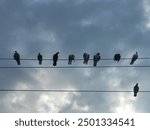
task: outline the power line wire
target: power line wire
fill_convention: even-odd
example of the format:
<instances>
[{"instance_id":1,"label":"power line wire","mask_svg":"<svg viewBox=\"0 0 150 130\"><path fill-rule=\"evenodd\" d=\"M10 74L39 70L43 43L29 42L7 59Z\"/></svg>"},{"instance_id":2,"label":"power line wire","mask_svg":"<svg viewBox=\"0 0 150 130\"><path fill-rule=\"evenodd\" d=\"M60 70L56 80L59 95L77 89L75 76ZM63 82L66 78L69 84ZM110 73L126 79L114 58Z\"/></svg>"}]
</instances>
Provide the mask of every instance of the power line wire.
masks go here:
<instances>
[{"instance_id":1,"label":"power line wire","mask_svg":"<svg viewBox=\"0 0 150 130\"><path fill-rule=\"evenodd\" d=\"M37 89L31 90L27 89L29 90L25 89L27 90L15 89L0 89L0 92L63 92L63 93L67 92L74 93L72 92L86 93L117 93L126 92L124 93L134 92L132 91L122 91L114 90L116 91L112 90L49 90L51 89L43 90ZM138 91L140 92L144 92L145 94L145 92L149 93L150 91Z\"/></svg>"},{"instance_id":2,"label":"power line wire","mask_svg":"<svg viewBox=\"0 0 150 130\"><path fill-rule=\"evenodd\" d=\"M71 69L75 68L73 69L86 68L84 69L89 68L97 69L100 68L150 68L150 65L146 65L136 66L129 65L131 66L115 66L111 65L113 66L109 65L111 66L95 66L97 67L91 66L59 66L55 67L51 66L11 66L5 67L7 66L1 66L0 69L14 69L18 68L27 69L35 69L33 68L38 69L65 69L66 68Z\"/></svg>"}]
</instances>

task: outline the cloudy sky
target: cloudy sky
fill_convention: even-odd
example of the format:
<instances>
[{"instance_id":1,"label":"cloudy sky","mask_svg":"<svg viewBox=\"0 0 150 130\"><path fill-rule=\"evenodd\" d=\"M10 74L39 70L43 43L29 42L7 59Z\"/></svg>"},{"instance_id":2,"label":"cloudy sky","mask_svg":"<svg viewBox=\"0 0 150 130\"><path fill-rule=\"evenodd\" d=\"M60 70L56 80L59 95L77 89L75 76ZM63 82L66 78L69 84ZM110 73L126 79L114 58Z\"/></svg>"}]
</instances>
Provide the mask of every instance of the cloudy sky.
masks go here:
<instances>
[{"instance_id":1,"label":"cloudy sky","mask_svg":"<svg viewBox=\"0 0 150 130\"><path fill-rule=\"evenodd\" d=\"M69 54L75 54L76 58L82 58L83 52L87 52L92 56L98 52L100 52L102 58L113 58L115 53L120 53L124 57L131 57L137 50L140 57L150 57L149 51L150 45L150 0L0 0L0 58L12 58L15 50L17 50L20 54L21 58L35 58L40 51L44 58L52 58L52 55L58 51L60 52L59 58L67 58ZM4 69L0 68L0 89L55 89L59 90L63 89L68 90L104 90L108 91L112 90L123 91L132 91L135 84L139 82L140 90L144 91L150 90L149 85L149 68L102 68L60 69L23 69L19 68L15 69ZM150 105L149 103L150 97L149 93L145 93L139 92L137 98L133 97L133 93L73 93L33 92L0 92L0 112L73 112L115 112L150 112ZM122 61L117 64L113 61L100 61L97 65L129 65L130 61L126 60ZM17 66L15 60L0 60L0 66ZM21 66L39 66L37 61L22 61ZM150 65L150 60L137 60L134 65ZM57 66L68 66L67 61L59 61ZM43 61L43 66L52 66L52 61ZM83 66L83 61L76 61L73 66ZM88 65L93 65L92 61L90 61Z\"/></svg>"}]
</instances>

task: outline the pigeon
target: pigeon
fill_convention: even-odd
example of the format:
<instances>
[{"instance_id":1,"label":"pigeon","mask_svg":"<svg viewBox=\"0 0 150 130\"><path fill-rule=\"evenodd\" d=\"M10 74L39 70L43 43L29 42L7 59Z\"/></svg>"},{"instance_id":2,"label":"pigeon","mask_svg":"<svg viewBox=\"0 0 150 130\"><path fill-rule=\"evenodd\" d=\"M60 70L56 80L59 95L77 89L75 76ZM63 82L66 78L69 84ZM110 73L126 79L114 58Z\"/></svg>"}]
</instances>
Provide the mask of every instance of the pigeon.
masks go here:
<instances>
[{"instance_id":1,"label":"pigeon","mask_svg":"<svg viewBox=\"0 0 150 130\"><path fill-rule=\"evenodd\" d=\"M93 66L97 66L98 61L101 59L100 54L101 53L97 53L97 54L93 56Z\"/></svg>"},{"instance_id":2,"label":"pigeon","mask_svg":"<svg viewBox=\"0 0 150 130\"><path fill-rule=\"evenodd\" d=\"M136 52L133 56L131 60L130 65L133 65L134 63L138 58L138 52Z\"/></svg>"},{"instance_id":3,"label":"pigeon","mask_svg":"<svg viewBox=\"0 0 150 130\"><path fill-rule=\"evenodd\" d=\"M43 64L42 63L42 56L39 52L37 58L39 62L39 65Z\"/></svg>"},{"instance_id":4,"label":"pigeon","mask_svg":"<svg viewBox=\"0 0 150 130\"><path fill-rule=\"evenodd\" d=\"M73 60L75 63L75 55L74 54L70 54L68 57L68 64L71 65Z\"/></svg>"},{"instance_id":5,"label":"pigeon","mask_svg":"<svg viewBox=\"0 0 150 130\"><path fill-rule=\"evenodd\" d=\"M53 66L57 66L58 56L59 52L58 52L54 54L53 57Z\"/></svg>"},{"instance_id":6,"label":"pigeon","mask_svg":"<svg viewBox=\"0 0 150 130\"><path fill-rule=\"evenodd\" d=\"M88 63L90 56L88 53L84 53L83 56L83 60L84 58L83 64L88 64Z\"/></svg>"},{"instance_id":7,"label":"pigeon","mask_svg":"<svg viewBox=\"0 0 150 130\"><path fill-rule=\"evenodd\" d=\"M14 60L16 60L16 61L19 66L21 64L20 61L20 56L18 52L16 51L15 50L14 56Z\"/></svg>"},{"instance_id":8,"label":"pigeon","mask_svg":"<svg viewBox=\"0 0 150 130\"><path fill-rule=\"evenodd\" d=\"M133 92L134 90L134 97L136 97L138 92L139 92L139 88L138 83L134 86Z\"/></svg>"},{"instance_id":9,"label":"pigeon","mask_svg":"<svg viewBox=\"0 0 150 130\"><path fill-rule=\"evenodd\" d=\"M119 54L115 54L114 57L114 61L115 61L119 62L121 58L121 55Z\"/></svg>"}]
</instances>

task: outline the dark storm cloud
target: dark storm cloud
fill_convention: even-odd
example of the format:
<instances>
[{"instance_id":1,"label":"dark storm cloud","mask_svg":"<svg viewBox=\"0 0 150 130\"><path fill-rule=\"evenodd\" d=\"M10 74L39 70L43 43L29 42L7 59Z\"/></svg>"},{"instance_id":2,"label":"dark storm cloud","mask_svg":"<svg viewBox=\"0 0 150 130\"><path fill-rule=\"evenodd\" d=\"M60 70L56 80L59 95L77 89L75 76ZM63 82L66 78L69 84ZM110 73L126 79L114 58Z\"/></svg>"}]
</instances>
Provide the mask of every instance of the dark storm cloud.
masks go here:
<instances>
[{"instance_id":1,"label":"dark storm cloud","mask_svg":"<svg viewBox=\"0 0 150 130\"><path fill-rule=\"evenodd\" d=\"M40 34L41 29L43 28L51 32L56 34L57 38L60 39L61 47L62 51L70 53L73 52L81 52L86 49L94 51L97 46L97 51L101 51L106 54L111 47L114 46L119 42L125 41L125 44L136 46L140 45L141 43L134 41L132 42L127 40L136 39L136 34L142 35L139 29L138 31L138 27L142 23L143 17L143 13L141 5L141 1L135 1L137 2L129 1L91 1L85 2L84 0L82 4L75 4L75 2L69 1L55 2L57 1L49 1L41 2L39 1L31 2L32 4L28 1L18 1L12 2L8 1L3 4L7 7L2 9L4 20L3 26L4 28L3 32L8 31L7 35L5 35L5 39L3 44L7 42L10 46L10 48L16 43L23 45L26 53L30 52L29 48L39 48L35 51L37 51L47 45L51 51L51 46L53 47L49 41L44 44L43 41L38 38ZM9 34L9 41L6 40L8 36ZM136 6L132 6L136 4ZM80 46L80 48L77 47Z\"/></svg>"}]
</instances>

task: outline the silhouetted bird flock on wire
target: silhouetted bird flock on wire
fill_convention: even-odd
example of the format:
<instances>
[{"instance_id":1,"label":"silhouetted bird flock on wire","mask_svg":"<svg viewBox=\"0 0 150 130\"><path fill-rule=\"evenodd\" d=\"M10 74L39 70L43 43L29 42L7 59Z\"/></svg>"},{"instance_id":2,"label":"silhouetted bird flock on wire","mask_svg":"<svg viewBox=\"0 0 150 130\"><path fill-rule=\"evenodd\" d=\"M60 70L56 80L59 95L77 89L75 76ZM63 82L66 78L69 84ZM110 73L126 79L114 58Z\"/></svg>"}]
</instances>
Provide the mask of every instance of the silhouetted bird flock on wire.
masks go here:
<instances>
[{"instance_id":1,"label":"silhouetted bird flock on wire","mask_svg":"<svg viewBox=\"0 0 150 130\"><path fill-rule=\"evenodd\" d=\"M97 65L97 64L101 58L100 53L98 53L94 55L93 58L93 66L96 67ZM14 56L14 60L16 60L17 64L20 65L21 65L20 58L20 54L16 51L15 50ZM90 54L86 53L84 53L83 56L83 64L88 64L88 62L90 58ZM75 61L75 56L74 54L70 54L68 57L68 64L71 65L73 61L74 63ZM53 66L57 66L57 64L59 52L58 52L54 54L53 57ZM133 55L131 59L130 65L133 65L134 63L138 58L138 52L137 52L134 54ZM136 97L138 92L139 92L139 88L138 83L134 86L133 90L134 94L134 97ZM37 59L39 61L39 65L42 65L43 56L39 53L38 52ZM121 55L118 53L114 55L114 61L115 61L119 62L121 58Z\"/></svg>"},{"instance_id":2,"label":"silhouetted bird flock on wire","mask_svg":"<svg viewBox=\"0 0 150 130\"><path fill-rule=\"evenodd\" d=\"M93 66L96 67L98 62L102 59L101 58L100 53L98 53L94 55L93 58ZM83 64L88 64L88 62L90 58L90 54L89 54L85 52L83 55ZM16 50L14 54L14 58L19 66L20 64L21 66L20 58L21 60L20 55ZM68 57L68 64L71 65L73 61L74 63L75 61L75 56L74 54L70 54ZM53 57L53 66L57 66L57 64L59 52L58 52L54 54ZM134 63L138 58L138 52L137 52L132 56L131 60L130 65L133 65ZM42 65L43 56L39 53L38 52L37 60L39 61L39 65ZM121 58L121 55L118 53L114 55L114 61L115 61L119 62Z\"/></svg>"}]
</instances>

